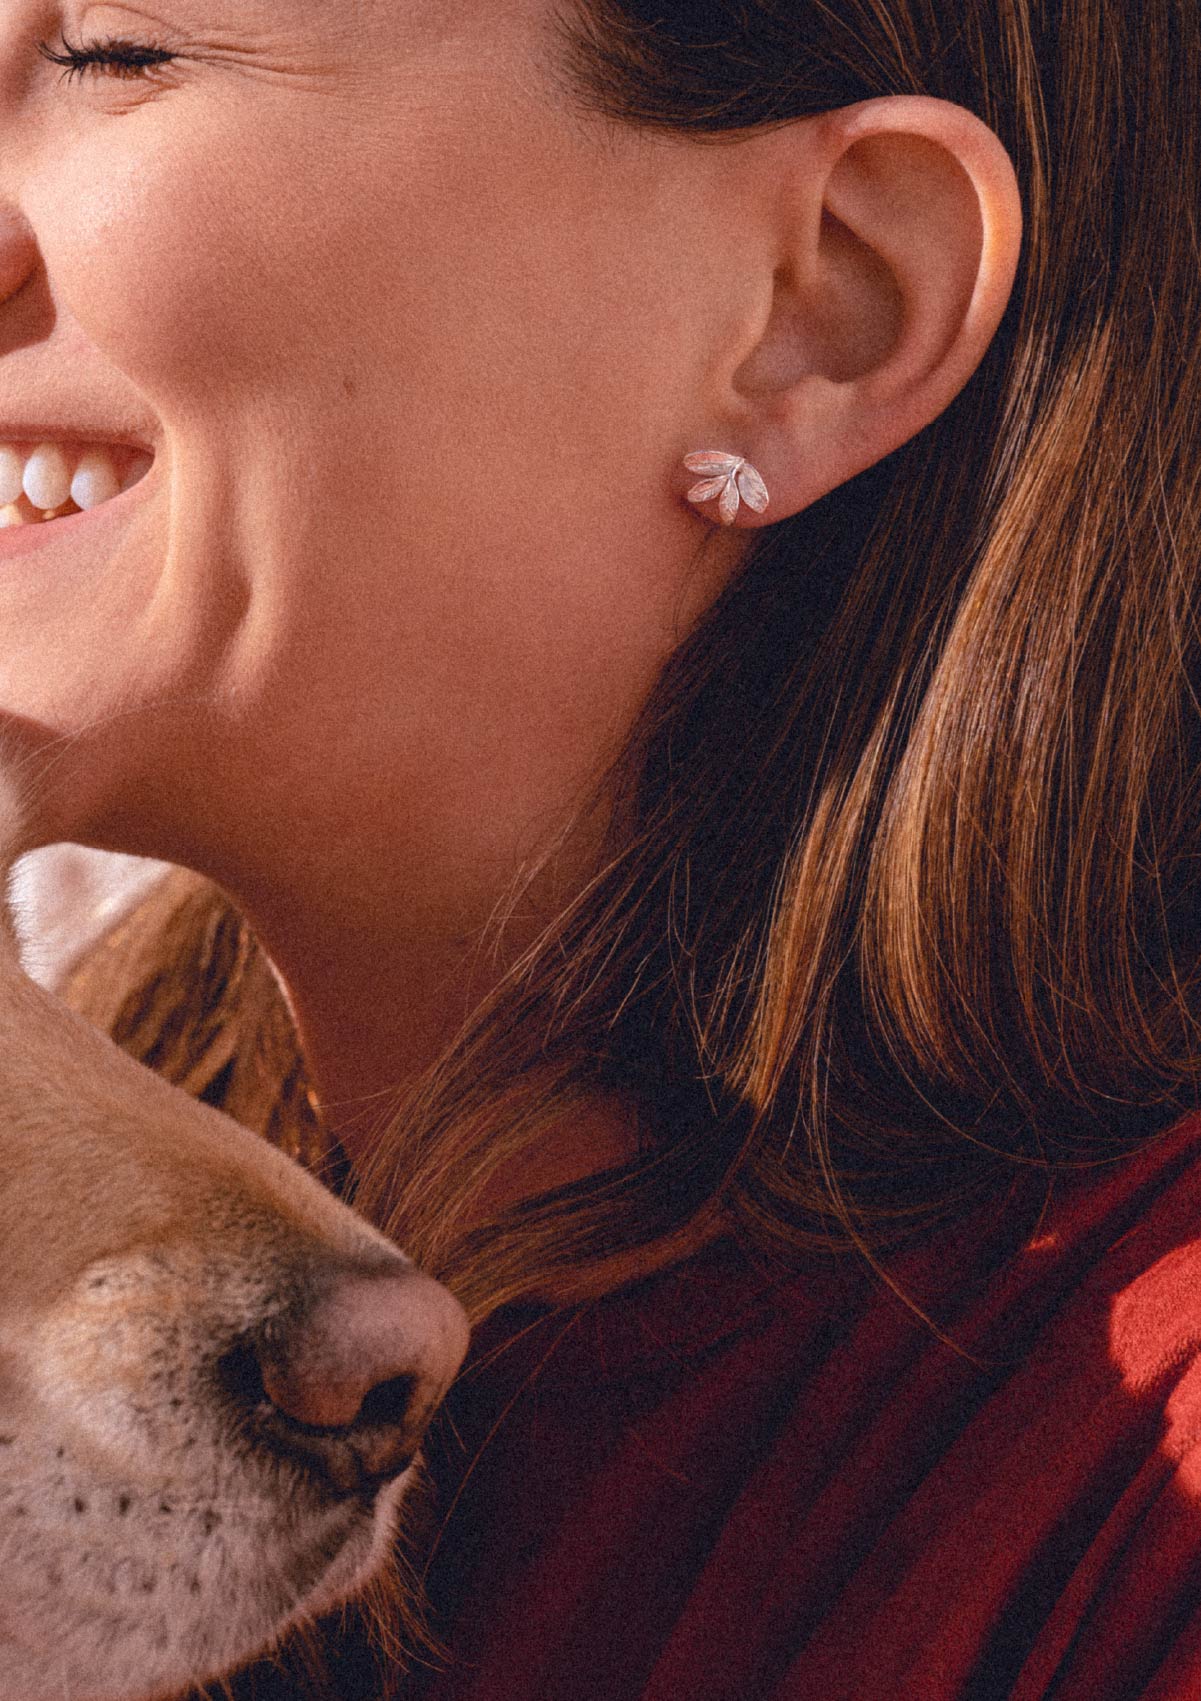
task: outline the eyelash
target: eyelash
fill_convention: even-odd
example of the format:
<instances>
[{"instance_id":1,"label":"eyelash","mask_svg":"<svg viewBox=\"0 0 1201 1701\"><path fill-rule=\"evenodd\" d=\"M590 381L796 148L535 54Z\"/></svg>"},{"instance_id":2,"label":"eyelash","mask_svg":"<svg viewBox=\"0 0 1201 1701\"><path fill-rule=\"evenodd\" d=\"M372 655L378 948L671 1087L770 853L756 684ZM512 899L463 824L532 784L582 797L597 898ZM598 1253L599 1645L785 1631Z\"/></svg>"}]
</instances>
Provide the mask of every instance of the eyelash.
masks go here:
<instances>
[{"instance_id":1,"label":"eyelash","mask_svg":"<svg viewBox=\"0 0 1201 1701\"><path fill-rule=\"evenodd\" d=\"M145 78L148 71L169 63L178 56L168 50L154 45L136 43L124 38L107 38L80 45L71 44L64 36L57 50L44 41L37 44L38 52L51 63L63 67L66 82L89 75L108 75L130 79Z\"/></svg>"}]
</instances>

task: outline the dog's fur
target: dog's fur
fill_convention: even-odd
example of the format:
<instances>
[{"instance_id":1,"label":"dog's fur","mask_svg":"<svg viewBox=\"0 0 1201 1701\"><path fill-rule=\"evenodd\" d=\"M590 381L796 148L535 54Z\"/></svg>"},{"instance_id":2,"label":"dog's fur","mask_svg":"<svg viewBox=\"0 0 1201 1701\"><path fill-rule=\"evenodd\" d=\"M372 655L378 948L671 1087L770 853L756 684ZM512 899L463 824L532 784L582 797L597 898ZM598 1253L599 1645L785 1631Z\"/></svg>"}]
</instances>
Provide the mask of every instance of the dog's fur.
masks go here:
<instances>
[{"instance_id":1,"label":"dog's fur","mask_svg":"<svg viewBox=\"0 0 1201 1701\"><path fill-rule=\"evenodd\" d=\"M398 1253L276 1150L139 1067L23 973L7 912L0 928L0 1692L9 1701L146 1701L214 1677L253 1656L299 1619L326 1609L370 1576L388 1552L404 1474L374 1497L340 1495L284 1452L262 1445L221 1374L232 1349L299 1304L330 1271L396 1269ZM451 1375L466 1343L447 1295L449 1309L420 1325L442 1335L433 1349ZM13 796L0 773L0 870L19 847Z\"/></svg>"}]
</instances>

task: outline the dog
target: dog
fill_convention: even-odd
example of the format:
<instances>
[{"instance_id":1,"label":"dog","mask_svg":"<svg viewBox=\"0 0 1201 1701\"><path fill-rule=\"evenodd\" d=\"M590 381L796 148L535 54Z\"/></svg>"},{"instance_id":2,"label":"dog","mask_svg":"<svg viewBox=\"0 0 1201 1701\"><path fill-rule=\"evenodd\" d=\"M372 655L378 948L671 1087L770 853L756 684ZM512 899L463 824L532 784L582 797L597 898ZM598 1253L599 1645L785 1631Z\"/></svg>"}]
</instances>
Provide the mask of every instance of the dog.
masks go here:
<instances>
[{"instance_id":1,"label":"dog","mask_svg":"<svg viewBox=\"0 0 1201 1701\"><path fill-rule=\"evenodd\" d=\"M453 1297L283 1154L141 1067L24 973L9 912L0 921L0 1690L6 1701L154 1701L229 1672L360 1588L386 1561L419 1439L467 1350L467 1320ZM16 792L0 772L0 869L22 849Z\"/></svg>"}]
</instances>

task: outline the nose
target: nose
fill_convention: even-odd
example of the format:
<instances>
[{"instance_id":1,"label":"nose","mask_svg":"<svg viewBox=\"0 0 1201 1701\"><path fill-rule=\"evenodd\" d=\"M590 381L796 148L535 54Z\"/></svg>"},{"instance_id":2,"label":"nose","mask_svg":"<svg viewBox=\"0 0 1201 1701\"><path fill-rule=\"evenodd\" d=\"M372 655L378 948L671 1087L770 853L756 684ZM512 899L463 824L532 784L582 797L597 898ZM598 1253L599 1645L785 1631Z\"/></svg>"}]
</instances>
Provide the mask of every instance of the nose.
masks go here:
<instances>
[{"instance_id":1,"label":"nose","mask_svg":"<svg viewBox=\"0 0 1201 1701\"><path fill-rule=\"evenodd\" d=\"M461 1364L469 1338L464 1310L445 1287L407 1265L381 1271L348 1272L326 1282L319 1296L294 1315L274 1321L226 1357L223 1378L246 1412L257 1439L314 1471L341 1495L370 1493L406 1469L432 1416Z\"/></svg>"},{"instance_id":2,"label":"nose","mask_svg":"<svg viewBox=\"0 0 1201 1701\"><path fill-rule=\"evenodd\" d=\"M0 304L7 300L18 292L36 268L38 261L37 245L32 231L23 217L13 207L0 203Z\"/></svg>"}]
</instances>

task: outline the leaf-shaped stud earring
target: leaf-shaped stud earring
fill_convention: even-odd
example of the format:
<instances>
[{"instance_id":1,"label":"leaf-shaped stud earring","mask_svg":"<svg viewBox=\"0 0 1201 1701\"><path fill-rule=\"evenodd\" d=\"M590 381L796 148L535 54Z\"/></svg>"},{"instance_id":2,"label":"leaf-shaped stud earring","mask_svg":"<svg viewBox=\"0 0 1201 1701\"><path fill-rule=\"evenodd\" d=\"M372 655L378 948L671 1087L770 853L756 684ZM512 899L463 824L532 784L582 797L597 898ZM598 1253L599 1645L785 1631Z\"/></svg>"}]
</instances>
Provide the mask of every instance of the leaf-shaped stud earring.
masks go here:
<instances>
[{"instance_id":1,"label":"leaf-shaped stud earring","mask_svg":"<svg viewBox=\"0 0 1201 1701\"><path fill-rule=\"evenodd\" d=\"M718 450L705 450L685 455L683 465L691 471L709 475L688 490L687 499L697 505L717 497L720 522L726 525L732 524L738 512L741 499L756 513L762 513L768 505L769 497L762 476L742 457Z\"/></svg>"}]
</instances>

